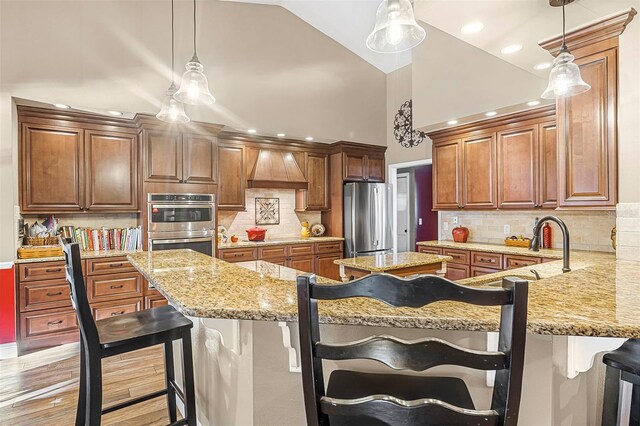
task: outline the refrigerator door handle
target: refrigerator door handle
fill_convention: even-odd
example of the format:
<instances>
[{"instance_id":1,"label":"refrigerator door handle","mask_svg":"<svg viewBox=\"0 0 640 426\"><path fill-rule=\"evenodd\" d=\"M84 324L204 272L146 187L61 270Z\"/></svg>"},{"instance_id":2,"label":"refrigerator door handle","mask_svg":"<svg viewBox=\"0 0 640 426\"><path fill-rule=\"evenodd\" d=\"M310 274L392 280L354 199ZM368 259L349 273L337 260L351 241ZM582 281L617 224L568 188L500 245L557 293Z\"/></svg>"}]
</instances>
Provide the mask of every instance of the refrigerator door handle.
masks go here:
<instances>
[{"instance_id":1,"label":"refrigerator door handle","mask_svg":"<svg viewBox=\"0 0 640 426\"><path fill-rule=\"evenodd\" d=\"M375 222L374 211L375 201L374 196L370 196L369 199L369 224L371 239L371 243L375 245ZM371 188L374 190L372 191L375 195L375 188Z\"/></svg>"},{"instance_id":2,"label":"refrigerator door handle","mask_svg":"<svg viewBox=\"0 0 640 426\"><path fill-rule=\"evenodd\" d=\"M379 247L379 238L378 231L379 231L378 227L379 223L378 210L380 206L379 203L378 190L377 186L373 188L374 196L374 203L375 209L376 219L374 222L374 244L377 250Z\"/></svg>"}]
</instances>

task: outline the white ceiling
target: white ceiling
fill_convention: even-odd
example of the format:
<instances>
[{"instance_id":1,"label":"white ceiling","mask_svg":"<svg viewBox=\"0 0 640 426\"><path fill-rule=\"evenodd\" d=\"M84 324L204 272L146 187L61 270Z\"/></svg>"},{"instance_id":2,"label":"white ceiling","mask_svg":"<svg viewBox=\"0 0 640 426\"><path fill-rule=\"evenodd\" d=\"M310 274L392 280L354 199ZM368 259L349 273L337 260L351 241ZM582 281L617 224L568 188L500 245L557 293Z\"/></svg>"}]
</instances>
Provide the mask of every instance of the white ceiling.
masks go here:
<instances>
[{"instance_id":1,"label":"white ceiling","mask_svg":"<svg viewBox=\"0 0 640 426\"><path fill-rule=\"evenodd\" d=\"M493 55L540 77L547 77L549 70L533 70L535 64L552 61L549 54L538 46L538 41L560 34L562 26L561 9L550 7L548 0L414 0L416 17L420 20ZM391 72L411 63L411 51L391 55L372 52L365 45L366 38L374 26L375 12L381 0L226 0L248 3L279 5L344 46L385 73ZM577 27L606 15L631 7L640 8L640 0L577 0L566 7L568 30ZM460 30L463 25L477 20L484 24L484 29L477 34L463 35ZM501 48L511 44L522 44L523 50L510 55L501 54Z\"/></svg>"}]
</instances>

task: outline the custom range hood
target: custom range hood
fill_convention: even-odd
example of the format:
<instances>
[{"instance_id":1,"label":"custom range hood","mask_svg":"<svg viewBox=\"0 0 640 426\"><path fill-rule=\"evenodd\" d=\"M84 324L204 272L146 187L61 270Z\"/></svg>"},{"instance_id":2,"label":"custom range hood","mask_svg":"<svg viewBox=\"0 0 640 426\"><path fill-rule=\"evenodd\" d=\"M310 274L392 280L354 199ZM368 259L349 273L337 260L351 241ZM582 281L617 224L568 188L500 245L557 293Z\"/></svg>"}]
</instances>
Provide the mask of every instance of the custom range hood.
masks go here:
<instances>
[{"instance_id":1,"label":"custom range hood","mask_svg":"<svg viewBox=\"0 0 640 426\"><path fill-rule=\"evenodd\" d=\"M286 189L308 189L308 183L303 174L293 154L285 151L266 149L260 149L255 160L254 166L247 183L249 188Z\"/></svg>"}]
</instances>

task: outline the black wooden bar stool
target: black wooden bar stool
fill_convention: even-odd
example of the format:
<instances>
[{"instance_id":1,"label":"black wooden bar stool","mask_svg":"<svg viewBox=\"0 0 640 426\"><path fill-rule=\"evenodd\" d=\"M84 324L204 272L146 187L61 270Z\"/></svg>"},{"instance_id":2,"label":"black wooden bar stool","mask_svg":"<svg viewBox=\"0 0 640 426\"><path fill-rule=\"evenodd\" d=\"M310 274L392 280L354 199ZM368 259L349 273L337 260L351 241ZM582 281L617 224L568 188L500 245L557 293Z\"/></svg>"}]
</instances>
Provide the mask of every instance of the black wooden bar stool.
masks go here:
<instances>
[{"instance_id":1,"label":"black wooden bar stool","mask_svg":"<svg viewBox=\"0 0 640 426\"><path fill-rule=\"evenodd\" d=\"M631 407L628 426L640 426L640 339L629 339L619 348L613 351L606 353L603 357L603 361L606 365L605 385L603 403L602 426L612 426L617 425L618 418L621 381L633 384L631 400Z\"/></svg>"},{"instance_id":2,"label":"black wooden bar stool","mask_svg":"<svg viewBox=\"0 0 640 426\"><path fill-rule=\"evenodd\" d=\"M62 242L66 263L66 276L71 288L71 298L77 316L80 333L80 349L81 363L79 395L76 417L76 426L96 426L100 425L102 415L167 394L169 418L172 426L183 425L196 425L195 396L191 341L192 322L170 306L164 306L96 321L93 318L88 301L81 265L80 249L77 243L71 244ZM164 344L166 388L137 398L102 409L102 372L101 359L159 344ZM182 339L184 392L175 384L172 341ZM186 417L177 421L176 396L180 397L186 408Z\"/></svg>"},{"instance_id":3,"label":"black wooden bar stool","mask_svg":"<svg viewBox=\"0 0 640 426\"><path fill-rule=\"evenodd\" d=\"M305 274L297 278L300 344L304 398L308 426L365 425L504 425L515 426L518 419L525 351L528 282L514 278L504 278L503 288L489 289L466 287L433 275L423 275L413 279L405 279L386 274L373 274L345 284L333 285L316 285L315 275ZM320 342L318 300L334 300L354 297L374 298L394 307L418 308L438 301L449 300L484 306L502 306L498 350L494 352L469 350L435 338L407 341L389 336L373 336L360 341L341 344ZM340 360L355 359L366 359L378 361L396 370L424 371L438 365L456 365L479 370L496 370L491 409L477 410L463 379L452 377L429 377L398 374L376 374L346 370L336 370L331 373L326 390L324 384L322 359Z\"/></svg>"}]
</instances>

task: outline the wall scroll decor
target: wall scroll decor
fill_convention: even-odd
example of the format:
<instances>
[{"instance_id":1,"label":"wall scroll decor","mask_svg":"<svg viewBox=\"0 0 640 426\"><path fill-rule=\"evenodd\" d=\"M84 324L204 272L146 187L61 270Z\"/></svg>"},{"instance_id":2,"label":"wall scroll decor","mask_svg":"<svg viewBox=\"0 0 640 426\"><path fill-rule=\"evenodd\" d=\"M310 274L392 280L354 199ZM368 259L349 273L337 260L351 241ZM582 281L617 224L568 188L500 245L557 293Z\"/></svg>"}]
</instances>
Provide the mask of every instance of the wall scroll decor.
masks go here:
<instances>
[{"instance_id":1,"label":"wall scroll decor","mask_svg":"<svg viewBox=\"0 0 640 426\"><path fill-rule=\"evenodd\" d=\"M279 198L255 198L255 221L256 225L276 225L280 223L280 219Z\"/></svg>"},{"instance_id":2,"label":"wall scroll decor","mask_svg":"<svg viewBox=\"0 0 640 426\"><path fill-rule=\"evenodd\" d=\"M399 144L406 148L411 148L416 146L423 142L426 136L425 132L413 129L412 120L412 100L410 99L402 104L395 117L394 122L394 135Z\"/></svg>"}]
</instances>

